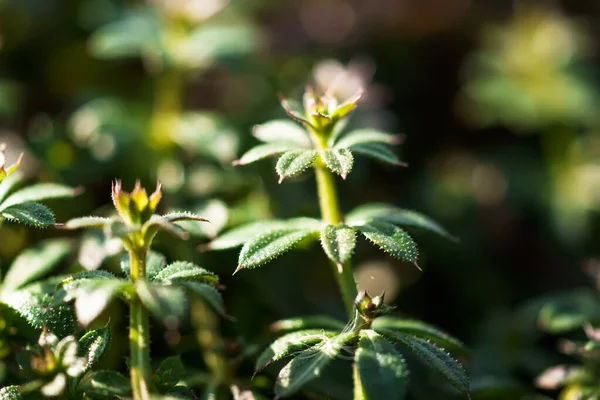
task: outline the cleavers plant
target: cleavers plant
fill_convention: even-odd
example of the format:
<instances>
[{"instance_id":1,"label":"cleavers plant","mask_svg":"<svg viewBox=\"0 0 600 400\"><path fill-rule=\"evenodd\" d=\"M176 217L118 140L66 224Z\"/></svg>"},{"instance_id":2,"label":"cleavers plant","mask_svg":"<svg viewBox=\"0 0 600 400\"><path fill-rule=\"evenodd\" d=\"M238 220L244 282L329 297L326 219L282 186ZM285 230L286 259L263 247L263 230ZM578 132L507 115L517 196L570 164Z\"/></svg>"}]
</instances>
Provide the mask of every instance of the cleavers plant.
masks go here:
<instances>
[{"instance_id":1,"label":"cleavers plant","mask_svg":"<svg viewBox=\"0 0 600 400\"><path fill-rule=\"evenodd\" d=\"M300 218L254 222L226 232L208 245L208 249L219 250L242 246L236 271L255 268L272 260L299 244L319 238L323 249L330 261L348 314L349 323L322 316L295 318L275 323L275 331L285 334L271 344L259 357L256 364L256 372L277 361L291 356L291 360L280 371L274 388L278 397L290 396L314 379L335 359L347 354L353 355L354 399L403 399L410 389L408 379L409 368L403 356L407 351L421 360L459 391L469 396L469 380L461 364L445 352L444 347L458 355L466 355L466 351L458 340L423 322L386 316L394 308L383 303L383 295L372 297L364 291L358 292L350 260L356 244L356 231L394 257L417 266L418 250L412 238L401 226L432 231L451 239L451 235L437 223L420 213L385 204L371 204L360 206L344 215L339 209L335 183L335 174L345 178L352 170L354 153L362 154L393 165L403 165L389 146L401 143L401 137L371 129L359 129L343 134L347 119L360 101L362 90L348 99L340 101L328 93L319 95L308 87L303 98L303 110L294 109L288 100L282 98L281 103L287 114L294 121L276 120L257 126L253 134L264 143L249 150L234 164L243 165L274 156L280 156L276 165L279 182L298 175L312 167L315 173L321 218Z\"/></svg>"}]
</instances>

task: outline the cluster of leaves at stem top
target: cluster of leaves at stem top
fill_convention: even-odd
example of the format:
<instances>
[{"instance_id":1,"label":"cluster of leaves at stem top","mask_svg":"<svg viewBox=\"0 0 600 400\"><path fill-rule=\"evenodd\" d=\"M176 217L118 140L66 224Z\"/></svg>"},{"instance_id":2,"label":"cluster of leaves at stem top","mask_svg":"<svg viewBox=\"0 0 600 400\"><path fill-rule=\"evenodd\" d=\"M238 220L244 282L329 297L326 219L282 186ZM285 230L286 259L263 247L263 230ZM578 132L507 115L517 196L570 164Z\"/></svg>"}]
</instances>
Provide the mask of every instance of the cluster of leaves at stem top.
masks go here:
<instances>
[{"instance_id":1,"label":"cluster of leaves at stem top","mask_svg":"<svg viewBox=\"0 0 600 400\"><path fill-rule=\"evenodd\" d=\"M417 265L418 251L415 242L402 227L418 228L431 231L451 239L451 235L437 223L425 215L386 204L370 204L357 207L344 216L339 215L336 194L323 194L320 179L336 174L344 178L351 172L355 153L366 155L389 164L404 165L389 147L402 142L399 136L371 129L359 129L344 134L347 118L356 107L362 91L345 101L339 101L327 94L318 97L310 87L304 94L303 111L295 110L285 98L280 102L292 121L273 121L255 127L254 135L264 143L251 149L237 161L239 166L273 156L280 156L275 167L281 181L298 175L310 167L317 170L322 219L308 218L256 222L230 230L207 245L208 249L219 250L242 246L236 271L257 267L277 257L300 243L319 238L325 254L338 268L340 275L344 272L355 248L357 231L387 253L401 260ZM356 313L348 324L322 317L283 321L277 324L278 332L286 333L263 352L256 364L257 372L274 362L289 356L293 358L279 373L275 387L277 397L290 396L319 375L332 360L346 356L354 361L354 396L355 400L372 399L403 399L408 390L408 367L402 355L407 351L421 360L458 390L468 396L469 380L461 364L449 355L440 345L461 355L467 354L458 340L422 322L382 317L392 309L383 304L383 296L373 298L361 291L355 301Z\"/></svg>"}]
</instances>

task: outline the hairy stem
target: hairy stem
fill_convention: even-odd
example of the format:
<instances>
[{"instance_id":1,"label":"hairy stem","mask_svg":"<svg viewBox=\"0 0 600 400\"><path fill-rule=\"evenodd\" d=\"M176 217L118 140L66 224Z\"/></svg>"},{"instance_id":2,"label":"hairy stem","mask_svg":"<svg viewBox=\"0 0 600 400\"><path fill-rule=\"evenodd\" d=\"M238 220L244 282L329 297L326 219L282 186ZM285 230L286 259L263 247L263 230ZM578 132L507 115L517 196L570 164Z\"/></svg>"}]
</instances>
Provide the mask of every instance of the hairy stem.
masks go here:
<instances>
[{"instance_id":1,"label":"hairy stem","mask_svg":"<svg viewBox=\"0 0 600 400\"><path fill-rule=\"evenodd\" d=\"M133 298L130 304L130 332L129 336L130 346L130 371L133 396L134 400L150 400L150 383L151 373L149 349L149 317L138 298ZM143 247L138 249L129 249L130 271L131 278L134 283L141 279L146 279L146 264L147 248Z\"/></svg>"},{"instance_id":2,"label":"hairy stem","mask_svg":"<svg viewBox=\"0 0 600 400\"><path fill-rule=\"evenodd\" d=\"M337 193L335 185L333 173L327 169L320 159L315 165L315 171L317 183L320 208L322 217L325 223L332 225L338 225L342 220L338 204ZM357 286L353 274L351 262L347 261L343 266L341 271L338 271L338 266L333 261L331 264L349 317L351 318L354 314L354 301L357 295Z\"/></svg>"}]
</instances>

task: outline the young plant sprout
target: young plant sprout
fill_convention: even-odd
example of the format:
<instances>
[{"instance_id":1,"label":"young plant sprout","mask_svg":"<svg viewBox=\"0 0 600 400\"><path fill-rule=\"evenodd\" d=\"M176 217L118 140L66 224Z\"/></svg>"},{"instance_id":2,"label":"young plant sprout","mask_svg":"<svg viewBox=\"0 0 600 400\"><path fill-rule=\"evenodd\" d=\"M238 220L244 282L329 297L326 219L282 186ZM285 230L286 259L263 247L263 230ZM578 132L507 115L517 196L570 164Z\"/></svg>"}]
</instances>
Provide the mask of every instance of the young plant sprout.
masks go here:
<instances>
[{"instance_id":1,"label":"young plant sprout","mask_svg":"<svg viewBox=\"0 0 600 400\"><path fill-rule=\"evenodd\" d=\"M408 390L408 366L402 354L407 351L421 359L460 392L469 393L469 380L461 364L445 352L444 348L464 356L466 351L458 340L423 322L385 317L392 309L383 303L383 296L371 297L365 292L358 293L350 260L355 247L357 232L395 258L418 266L418 249L412 238L402 227L420 228L453 239L445 229L425 215L386 204L362 205L345 214L339 208L335 180L335 174L345 179L352 169L355 154L365 155L392 165L404 165L389 147L401 143L401 137L372 129L358 129L344 134L347 119L359 102L362 91L349 98L340 101L328 93L319 95L308 87L303 98L303 110L295 109L288 100L281 98L281 104L292 121L275 120L255 127L254 135L263 143L249 150L234 164L243 165L274 156L279 156L276 167L280 183L311 168L315 171L321 218L296 218L288 220L261 221L239 227L223 234L208 245L208 249L219 250L242 246L236 272L261 266L303 242L320 239L322 247L332 266L350 321L346 323L325 317L298 318L277 323L277 331L284 334L260 355L256 364L257 373L274 362L287 357L293 358L280 372L275 387L277 397L291 396L316 377L320 376L324 368L349 348L354 357L354 399L403 399Z\"/></svg>"}]
</instances>

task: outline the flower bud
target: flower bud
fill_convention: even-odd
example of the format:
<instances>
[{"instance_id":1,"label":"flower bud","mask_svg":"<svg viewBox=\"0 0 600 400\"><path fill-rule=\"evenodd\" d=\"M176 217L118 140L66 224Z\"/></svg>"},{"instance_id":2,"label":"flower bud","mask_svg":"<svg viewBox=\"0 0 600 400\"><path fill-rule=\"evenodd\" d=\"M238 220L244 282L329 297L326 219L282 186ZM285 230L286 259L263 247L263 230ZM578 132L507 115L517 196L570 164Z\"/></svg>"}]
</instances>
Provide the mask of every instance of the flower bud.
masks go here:
<instances>
[{"instance_id":1,"label":"flower bud","mask_svg":"<svg viewBox=\"0 0 600 400\"><path fill-rule=\"evenodd\" d=\"M128 193L122 190L122 185L121 181L114 181L112 188L112 197L114 205L123 222L129 225L138 225L146 223L154 213L162 196L161 186L159 182L154 193L149 197L139 181L137 181L132 192Z\"/></svg>"},{"instance_id":2,"label":"flower bud","mask_svg":"<svg viewBox=\"0 0 600 400\"><path fill-rule=\"evenodd\" d=\"M389 313L395 308L384 304L384 294L379 296L371 297L365 290L360 291L355 300L355 306L359 313L365 320L370 321L376 318Z\"/></svg>"}]
</instances>

